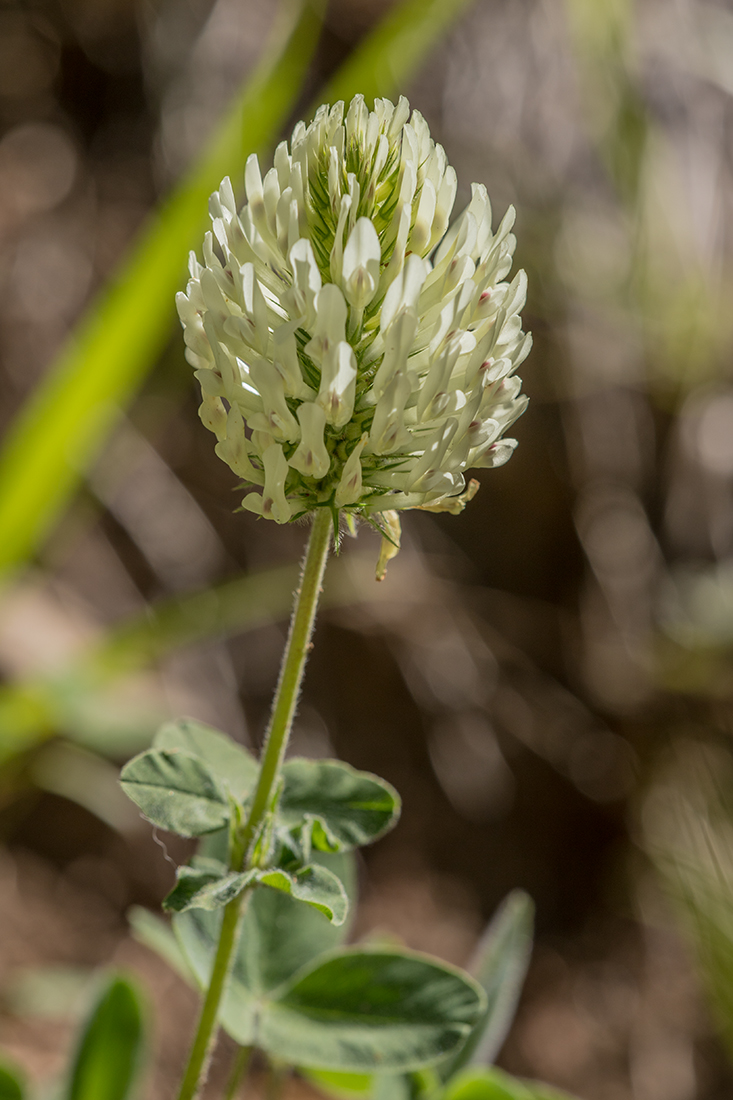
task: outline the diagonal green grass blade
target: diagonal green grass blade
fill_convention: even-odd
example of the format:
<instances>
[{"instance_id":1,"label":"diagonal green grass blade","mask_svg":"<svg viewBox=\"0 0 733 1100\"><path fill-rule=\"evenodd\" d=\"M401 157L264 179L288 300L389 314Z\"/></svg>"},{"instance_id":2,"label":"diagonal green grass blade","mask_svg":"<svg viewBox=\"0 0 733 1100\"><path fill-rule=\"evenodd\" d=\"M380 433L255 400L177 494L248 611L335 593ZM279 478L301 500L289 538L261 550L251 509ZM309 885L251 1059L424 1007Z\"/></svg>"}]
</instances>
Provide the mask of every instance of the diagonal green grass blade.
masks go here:
<instances>
[{"instance_id":1,"label":"diagonal green grass blade","mask_svg":"<svg viewBox=\"0 0 733 1100\"><path fill-rule=\"evenodd\" d=\"M226 117L204 157L166 205L96 309L91 313L16 423L0 456L0 573L25 561L42 542L99 450L121 406L126 405L162 347L171 326L173 292L183 282L186 251L202 237L208 195L226 173L236 174L249 152L272 144L300 89L318 34L324 0L309 0L299 6L299 16L288 36L279 31L277 43ZM349 99L359 90L368 99L396 94L472 0L408 0L398 5L353 53L318 97L318 102Z\"/></svg>"},{"instance_id":2,"label":"diagonal green grass blade","mask_svg":"<svg viewBox=\"0 0 733 1100\"><path fill-rule=\"evenodd\" d=\"M174 292L184 282L187 251L200 242L207 220L207 199L224 175L241 173L248 153L265 148L274 141L301 88L320 30L323 0L304 0L295 5L291 0L282 7L268 52L223 120L204 155L165 204L97 306L82 323L58 361L12 427L0 460L0 572L24 561L42 541L85 472L115 420L119 408L127 403L164 345L172 324Z\"/></svg>"},{"instance_id":3,"label":"diagonal green grass blade","mask_svg":"<svg viewBox=\"0 0 733 1100\"><path fill-rule=\"evenodd\" d=\"M355 93L361 92L369 103L376 97L391 97L401 92L445 34L474 0L404 0L399 2L348 58L322 91L317 103L351 99Z\"/></svg>"},{"instance_id":4,"label":"diagonal green grass blade","mask_svg":"<svg viewBox=\"0 0 733 1100\"><path fill-rule=\"evenodd\" d=\"M150 665L175 650L202 641L251 630L263 624L287 618L298 573L296 565L280 567L235 578L217 586L164 600L112 628L99 643L55 673L30 677L14 684L0 685L0 765L62 731L73 737L77 697L91 698L106 685L123 676ZM383 599L383 590L373 582L374 566L373 554L355 555L333 560L324 589L323 606L342 606L361 598Z\"/></svg>"}]
</instances>

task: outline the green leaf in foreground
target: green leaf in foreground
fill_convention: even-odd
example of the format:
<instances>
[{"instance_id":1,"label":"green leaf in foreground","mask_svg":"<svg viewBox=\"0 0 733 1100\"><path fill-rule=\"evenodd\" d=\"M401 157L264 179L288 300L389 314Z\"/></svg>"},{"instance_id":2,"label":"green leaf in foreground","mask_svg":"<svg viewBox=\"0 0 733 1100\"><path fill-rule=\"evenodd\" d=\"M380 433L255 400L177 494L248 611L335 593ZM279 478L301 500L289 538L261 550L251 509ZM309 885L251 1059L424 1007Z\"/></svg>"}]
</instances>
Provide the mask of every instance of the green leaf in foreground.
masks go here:
<instances>
[{"instance_id":1,"label":"green leaf in foreground","mask_svg":"<svg viewBox=\"0 0 733 1100\"><path fill-rule=\"evenodd\" d=\"M229 806L225 795L212 772L199 758L183 750L149 750L132 759L122 770L120 779L123 790L153 824L185 837L199 836L222 828L229 819Z\"/></svg>"},{"instance_id":2,"label":"green leaf in foreground","mask_svg":"<svg viewBox=\"0 0 733 1100\"><path fill-rule=\"evenodd\" d=\"M503 1043L513 1019L531 955L534 905L528 895L519 889L509 894L497 911L482 938L469 969L487 993L486 1009L463 1047L440 1068L440 1076L445 1082L467 1063L489 1064L493 1062Z\"/></svg>"},{"instance_id":3,"label":"green leaf in foreground","mask_svg":"<svg viewBox=\"0 0 733 1100\"><path fill-rule=\"evenodd\" d=\"M257 876L259 883L284 892L295 899L312 907L323 914L334 925L343 925L348 912L348 900L344 887L336 875L318 864L310 864L293 873L277 869L259 872Z\"/></svg>"},{"instance_id":4,"label":"green leaf in foreground","mask_svg":"<svg viewBox=\"0 0 733 1100\"><path fill-rule=\"evenodd\" d=\"M293 1064L329 1069L396 1072L414 1069L437 1062L465 1038L486 1004L482 990L466 974L424 956L402 952L345 950L295 977L291 984L276 991L272 999L261 1005L254 1040L260 1047Z\"/></svg>"},{"instance_id":5,"label":"green leaf in foreground","mask_svg":"<svg viewBox=\"0 0 733 1100\"><path fill-rule=\"evenodd\" d=\"M6 1065L0 1065L0 1100L24 1100L25 1093L22 1085L20 1076Z\"/></svg>"},{"instance_id":6,"label":"green leaf in foreground","mask_svg":"<svg viewBox=\"0 0 733 1100\"><path fill-rule=\"evenodd\" d=\"M464 1039L486 1004L481 989L465 974L428 957L402 952L349 950L315 959L310 968L296 972L291 981L269 991L249 988L233 974L220 1017L223 1028L241 1045L255 1045L291 1064L346 1071L394 1073L417 1069L439 1061ZM186 921L181 939L187 958L202 971L201 978L207 980L211 956L208 941L204 954L193 936L206 923L200 919L211 915L197 912L176 918L176 923Z\"/></svg>"},{"instance_id":7,"label":"green leaf in foreground","mask_svg":"<svg viewBox=\"0 0 733 1100\"><path fill-rule=\"evenodd\" d=\"M129 1097L139 1063L143 1039L142 1015L138 994L129 982L121 978L115 978L110 983L95 1006L81 1037L64 1100L125 1100Z\"/></svg>"},{"instance_id":8,"label":"green leaf in foreground","mask_svg":"<svg viewBox=\"0 0 733 1100\"><path fill-rule=\"evenodd\" d=\"M442 1100L575 1100L570 1095L538 1082L517 1079L494 1067L465 1071L448 1083Z\"/></svg>"},{"instance_id":9,"label":"green leaf in foreground","mask_svg":"<svg viewBox=\"0 0 733 1100\"><path fill-rule=\"evenodd\" d=\"M306 1078L315 1085L318 1090L339 1100L369 1100L373 1090L374 1080L373 1075L362 1073L352 1073L317 1069L313 1068L303 1071Z\"/></svg>"},{"instance_id":10,"label":"green leaf in foreground","mask_svg":"<svg viewBox=\"0 0 733 1100\"><path fill-rule=\"evenodd\" d=\"M162 726L154 738L153 748L161 750L181 749L201 758L222 786L228 788L235 799L242 802L255 785L259 769L256 760L247 750L226 734L189 718L183 718Z\"/></svg>"},{"instance_id":11,"label":"green leaf in foreground","mask_svg":"<svg viewBox=\"0 0 733 1100\"><path fill-rule=\"evenodd\" d=\"M423 1091L415 1084L415 1074L392 1074L380 1073L376 1074L354 1073L299 1067L299 1072L322 1093L338 1100L414 1100L423 1095ZM428 1069L427 1073L432 1075L432 1071Z\"/></svg>"},{"instance_id":12,"label":"green leaf in foreground","mask_svg":"<svg viewBox=\"0 0 733 1100\"><path fill-rule=\"evenodd\" d=\"M310 828L312 845L319 851L346 850L368 844L377 839L396 824L400 811L400 796L388 783L369 773L359 771L342 762L333 760L311 760L295 758L286 762L283 768L284 785L278 809L280 822L291 830L303 825Z\"/></svg>"}]
</instances>

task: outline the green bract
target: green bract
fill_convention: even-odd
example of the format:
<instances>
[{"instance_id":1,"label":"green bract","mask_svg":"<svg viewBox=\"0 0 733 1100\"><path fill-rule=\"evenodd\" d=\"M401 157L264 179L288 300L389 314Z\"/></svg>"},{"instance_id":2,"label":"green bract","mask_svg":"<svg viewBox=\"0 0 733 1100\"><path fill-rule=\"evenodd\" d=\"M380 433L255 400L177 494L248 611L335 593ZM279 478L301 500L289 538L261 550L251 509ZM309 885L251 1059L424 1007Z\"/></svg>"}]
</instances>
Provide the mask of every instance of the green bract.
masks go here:
<instances>
[{"instance_id":1,"label":"green bract","mask_svg":"<svg viewBox=\"0 0 733 1100\"><path fill-rule=\"evenodd\" d=\"M377 99L372 113L358 95L344 114L344 103L320 107L311 125L297 124L289 146L282 142L263 181L256 155L249 157L245 173L246 205L239 211L228 178L209 200L213 231L204 240L203 266L192 253L188 289L177 297L189 358L202 387L201 419L217 435L216 451L249 489L242 506L282 524L319 506L371 514L416 507L458 512L476 489L465 485L465 469L501 465L517 443L501 437L527 405L514 372L531 348L518 316L527 295L524 271L507 283L514 247L512 207L493 233L490 202L484 185L473 184L470 204L448 229L458 183L442 147L431 139L426 121L402 97L397 105Z\"/></svg>"}]
</instances>

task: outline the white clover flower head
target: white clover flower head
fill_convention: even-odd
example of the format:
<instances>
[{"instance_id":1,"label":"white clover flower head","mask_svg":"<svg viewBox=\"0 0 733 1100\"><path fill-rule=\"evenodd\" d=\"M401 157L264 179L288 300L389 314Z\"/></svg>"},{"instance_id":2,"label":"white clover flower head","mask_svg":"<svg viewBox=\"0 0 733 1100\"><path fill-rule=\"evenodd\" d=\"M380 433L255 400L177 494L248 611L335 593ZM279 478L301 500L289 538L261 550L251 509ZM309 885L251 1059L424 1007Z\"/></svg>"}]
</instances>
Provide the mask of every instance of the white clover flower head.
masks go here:
<instances>
[{"instance_id":1,"label":"white clover flower head","mask_svg":"<svg viewBox=\"0 0 733 1100\"><path fill-rule=\"evenodd\" d=\"M202 388L201 420L217 437L216 451L248 488L242 507L283 524L321 506L372 517L413 507L458 512L475 491L475 481L466 488L464 470L503 465L517 444L503 435L527 406L515 370L530 351L531 335L523 333L519 314L527 293L523 270L507 283L515 244L511 207L494 233L487 188L474 183L469 204L449 229L457 187L456 175L421 115L402 97L397 105L378 99L371 113L358 95L344 114L344 103L320 107L311 125L297 124L290 145L280 143L264 180L255 154L246 161L244 206L239 210L228 178L210 198L211 231L205 235L202 265L192 252L187 290L176 297L189 358Z\"/></svg>"}]
</instances>

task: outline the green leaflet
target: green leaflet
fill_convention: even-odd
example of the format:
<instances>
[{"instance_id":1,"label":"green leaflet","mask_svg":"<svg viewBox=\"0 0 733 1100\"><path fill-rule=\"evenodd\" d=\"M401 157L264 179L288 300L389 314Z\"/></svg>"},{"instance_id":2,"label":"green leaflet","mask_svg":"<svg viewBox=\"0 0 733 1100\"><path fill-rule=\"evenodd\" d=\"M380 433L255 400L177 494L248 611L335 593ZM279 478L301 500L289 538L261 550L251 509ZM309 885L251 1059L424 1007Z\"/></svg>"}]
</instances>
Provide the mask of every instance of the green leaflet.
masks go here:
<instances>
[{"instance_id":1,"label":"green leaflet","mask_svg":"<svg viewBox=\"0 0 733 1100\"><path fill-rule=\"evenodd\" d=\"M352 949L340 952L294 977L292 982L276 991L271 1000L261 1003L253 1039L258 1045L291 1063L328 1069L401 1071L415 1069L435 1062L452 1050L468 1033L485 1005L483 991L466 975L424 956L402 952L364 951Z\"/></svg>"},{"instance_id":2,"label":"green leaflet","mask_svg":"<svg viewBox=\"0 0 733 1100\"><path fill-rule=\"evenodd\" d=\"M191 865L179 867L177 871L177 884L162 902L164 910L174 912L183 912L195 908L213 911L226 905L257 878L257 870L245 872L228 872L226 866L219 861L196 857Z\"/></svg>"},{"instance_id":3,"label":"green leaflet","mask_svg":"<svg viewBox=\"0 0 733 1100\"><path fill-rule=\"evenodd\" d=\"M242 802L255 785L259 769L256 761L250 753L226 734L189 718L183 718L165 725L158 731L153 741L153 748L161 750L182 749L202 759L222 786L226 785L235 799Z\"/></svg>"},{"instance_id":4,"label":"green leaflet","mask_svg":"<svg viewBox=\"0 0 733 1100\"><path fill-rule=\"evenodd\" d=\"M299 1072L321 1092L338 1100L415 1100L423 1094L415 1085L415 1078L421 1074L354 1073L299 1067ZM432 1075L432 1069L425 1072Z\"/></svg>"},{"instance_id":5,"label":"green leaflet","mask_svg":"<svg viewBox=\"0 0 733 1100\"><path fill-rule=\"evenodd\" d=\"M229 807L225 795L211 770L196 756L183 750L177 749L168 751L150 750L135 757L122 769L120 781L124 791L152 823L184 837L199 836L222 828L229 820Z\"/></svg>"},{"instance_id":6,"label":"green leaflet","mask_svg":"<svg viewBox=\"0 0 733 1100\"><path fill-rule=\"evenodd\" d=\"M129 1097L139 1063L143 1038L142 1017L139 997L134 987L123 978L115 978L109 984L98 1001L82 1034L68 1085L63 1095L65 1100L125 1100Z\"/></svg>"},{"instance_id":7,"label":"green leaflet","mask_svg":"<svg viewBox=\"0 0 733 1100\"><path fill-rule=\"evenodd\" d=\"M310 839L314 847L321 851L339 851L358 847L373 842L394 826L398 819L401 805L399 795L388 783L369 773L359 771L342 762L331 760L317 761L295 758L286 762L283 768L284 785L278 809L279 821L292 831L303 825L310 829Z\"/></svg>"},{"instance_id":8,"label":"green leaflet","mask_svg":"<svg viewBox=\"0 0 733 1100\"><path fill-rule=\"evenodd\" d=\"M6 1065L0 1065L0 1100L24 1100L25 1093L19 1076Z\"/></svg>"},{"instance_id":9,"label":"green leaflet","mask_svg":"<svg viewBox=\"0 0 733 1100\"><path fill-rule=\"evenodd\" d=\"M336 875L322 866L312 864L291 872L278 869L252 869L246 872L228 872L224 864L216 860L197 857L190 866L179 867L176 886L162 903L165 910L182 913L192 909L214 910L224 906L249 886L259 884L285 893L296 901L311 906L336 925L344 924L348 910L348 900L344 887Z\"/></svg>"},{"instance_id":10,"label":"green leaflet","mask_svg":"<svg viewBox=\"0 0 733 1100\"><path fill-rule=\"evenodd\" d=\"M277 869L261 871L257 874L258 881L264 885L283 892L323 913L331 923L338 926L343 925L347 915L349 906L345 889L338 877L326 868L316 864L310 864L292 873Z\"/></svg>"},{"instance_id":11,"label":"green leaflet","mask_svg":"<svg viewBox=\"0 0 733 1100\"><path fill-rule=\"evenodd\" d=\"M524 891L516 890L509 894L497 911L485 933L469 968L487 994L487 1007L464 1046L439 1069L441 1080L446 1081L468 1063L489 1064L493 1062L505 1038L513 1018L530 958L532 947L533 903Z\"/></svg>"},{"instance_id":12,"label":"green leaflet","mask_svg":"<svg viewBox=\"0 0 733 1100\"><path fill-rule=\"evenodd\" d=\"M567 1094L538 1082L517 1079L495 1068L465 1071L449 1083L443 1096L443 1100L574 1100Z\"/></svg>"},{"instance_id":13,"label":"green leaflet","mask_svg":"<svg viewBox=\"0 0 733 1100\"><path fill-rule=\"evenodd\" d=\"M315 1069L305 1070L305 1075L316 1087L320 1091L339 1100L366 1100L371 1096L374 1080L373 1075L362 1073L354 1073Z\"/></svg>"}]
</instances>

